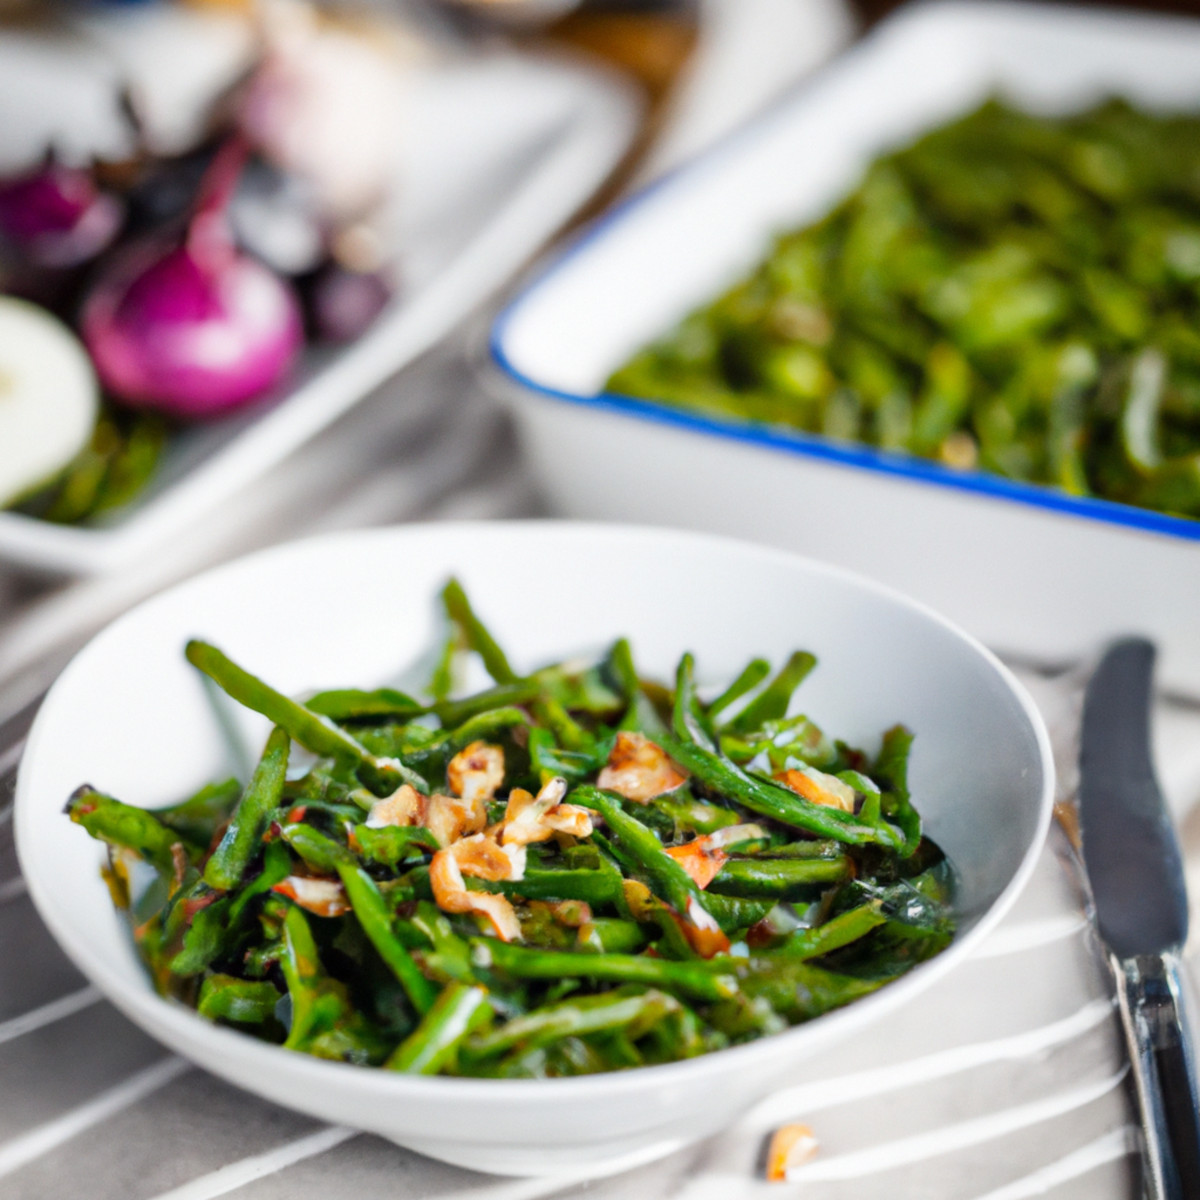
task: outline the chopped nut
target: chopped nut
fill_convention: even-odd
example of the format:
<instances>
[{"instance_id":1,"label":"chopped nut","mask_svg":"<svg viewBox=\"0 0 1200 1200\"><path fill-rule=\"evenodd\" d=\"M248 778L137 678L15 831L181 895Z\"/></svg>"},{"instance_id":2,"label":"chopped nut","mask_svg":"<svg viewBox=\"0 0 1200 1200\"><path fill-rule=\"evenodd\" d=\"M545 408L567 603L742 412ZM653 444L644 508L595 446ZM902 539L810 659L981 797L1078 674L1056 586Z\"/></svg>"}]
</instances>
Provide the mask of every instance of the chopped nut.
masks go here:
<instances>
[{"instance_id":1,"label":"chopped nut","mask_svg":"<svg viewBox=\"0 0 1200 1200\"><path fill-rule=\"evenodd\" d=\"M468 891L456 855L455 846L438 851L430 863L430 881L436 903L444 911L454 913L476 912L487 917L500 940L507 941L521 941L521 929L514 910L507 897L498 894Z\"/></svg>"},{"instance_id":2,"label":"chopped nut","mask_svg":"<svg viewBox=\"0 0 1200 1200\"><path fill-rule=\"evenodd\" d=\"M502 840L505 845L525 845L548 840L557 832L583 838L592 832L591 816L587 809L578 806L560 803L567 790L566 780L555 778L544 785L536 798L524 789L514 788L507 803Z\"/></svg>"},{"instance_id":3,"label":"chopped nut","mask_svg":"<svg viewBox=\"0 0 1200 1200\"><path fill-rule=\"evenodd\" d=\"M766 1178L772 1182L783 1182L787 1180L789 1171L811 1160L819 1152L819 1143L810 1127L806 1124L795 1123L782 1126L774 1132L770 1141L767 1155Z\"/></svg>"},{"instance_id":4,"label":"chopped nut","mask_svg":"<svg viewBox=\"0 0 1200 1200\"><path fill-rule=\"evenodd\" d=\"M588 837L593 831L593 824L589 810L580 806L568 804L559 804L548 810L543 819L543 825L556 833L576 838Z\"/></svg>"},{"instance_id":5,"label":"chopped nut","mask_svg":"<svg viewBox=\"0 0 1200 1200\"><path fill-rule=\"evenodd\" d=\"M481 832L487 825L486 803L479 794L469 798L436 794L429 798L424 819L425 825L443 847L451 845L463 836Z\"/></svg>"},{"instance_id":6,"label":"chopped nut","mask_svg":"<svg viewBox=\"0 0 1200 1200\"><path fill-rule=\"evenodd\" d=\"M387 797L377 800L372 806L365 823L368 827L377 828L388 826L415 826L424 824L428 800L411 785L406 783L401 785L397 790Z\"/></svg>"},{"instance_id":7,"label":"chopped nut","mask_svg":"<svg viewBox=\"0 0 1200 1200\"><path fill-rule=\"evenodd\" d=\"M673 791L687 781L689 775L668 757L662 748L639 732L620 731L617 735L607 766L599 773L597 787L614 792L636 802L645 803L657 796Z\"/></svg>"},{"instance_id":8,"label":"chopped nut","mask_svg":"<svg viewBox=\"0 0 1200 1200\"><path fill-rule=\"evenodd\" d=\"M491 881L508 879L512 877L513 862L495 840L481 832L471 836L462 838L455 842L449 851L463 874Z\"/></svg>"},{"instance_id":9,"label":"chopped nut","mask_svg":"<svg viewBox=\"0 0 1200 1200\"><path fill-rule=\"evenodd\" d=\"M469 801L485 804L492 799L504 780L505 767L502 747L476 740L453 757L447 767L448 785L455 794Z\"/></svg>"}]
</instances>

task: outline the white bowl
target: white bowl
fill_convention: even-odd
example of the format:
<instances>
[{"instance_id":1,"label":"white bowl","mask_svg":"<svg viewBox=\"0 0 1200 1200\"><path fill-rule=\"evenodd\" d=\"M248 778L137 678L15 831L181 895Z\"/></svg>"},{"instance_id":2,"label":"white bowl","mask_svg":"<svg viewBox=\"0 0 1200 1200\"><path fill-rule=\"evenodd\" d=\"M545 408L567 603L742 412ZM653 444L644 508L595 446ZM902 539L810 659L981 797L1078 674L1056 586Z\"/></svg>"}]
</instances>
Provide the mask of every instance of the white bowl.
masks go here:
<instances>
[{"instance_id":1,"label":"white bowl","mask_svg":"<svg viewBox=\"0 0 1200 1200\"><path fill-rule=\"evenodd\" d=\"M77 965L128 1016L176 1051L240 1086L323 1119L369 1130L441 1160L513 1175L608 1169L645 1160L712 1133L794 1074L806 1055L876 1020L950 970L1007 909L1031 869L1049 818L1054 776L1045 729L1022 688L986 650L933 613L881 587L790 554L695 534L613 526L531 522L433 525L336 535L272 549L215 569L148 601L107 628L76 657L49 693L32 731L18 780L15 821L20 862L41 916ZM883 730L902 719L917 733L910 781L928 829L960 871L960 933L945 953L867 999L782 1034L689 1061L593 1077L541 1081L414 1078L306 1057L212 1024L154 994L99 875L101 847L62 814L63 801L84 780L137 805L168 803L231 767L200 678L182 658L185 639L201 635L285 691L385 683L424 656L435 633L436 592L451 573L458 575L518 669L592 650L628 634L642 669L668 678L681 651L695 650L702 679L724 682L755 654L779 661L794 648L809 647L821 663L801 690L803 708L835 735L873 749ZM266 721L241 712L238 727L254 743L266 737Z\"/></svg>"},{"instance_id":2,"label":"white bowl","mask_svg":"<svg viewBox=\"0 0 1200 1200\"><path fill-rule=\"evenodd\" d=\"M527 447L556 510L573 517L672 524L753 538L865 572L938 608L995 648L1057 662L1082 655L1103 638L1136 628L1156 638L1161 648L1160 682L1200 697L1200 629L1192 599L1200 587L1200 522L1090 499L791 431L604 393L605 381L632 353L730 285L760 259L777 231L818 218L853 188L872 159L969 110L996 92L1033 111L1070 112L1117 93L1153 110L1200 110L1200 20L1028 3L951 2L906 6L840 59L715 150L608 215L541 272L498 319L492 335L492 357L508 378Z\"/></svg>"}]
</instances>

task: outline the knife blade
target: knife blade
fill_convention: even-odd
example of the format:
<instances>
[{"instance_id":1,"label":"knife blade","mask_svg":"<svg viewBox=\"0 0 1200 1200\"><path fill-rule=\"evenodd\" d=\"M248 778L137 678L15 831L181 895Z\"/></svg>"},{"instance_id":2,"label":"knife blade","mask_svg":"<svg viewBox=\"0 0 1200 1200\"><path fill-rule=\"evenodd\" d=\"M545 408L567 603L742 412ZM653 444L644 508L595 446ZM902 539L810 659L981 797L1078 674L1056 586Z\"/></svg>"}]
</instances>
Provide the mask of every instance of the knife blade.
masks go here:
<instances>
[{"instance_id":1,"label":"knife blade","mask_svg":"<svg viewBox=\"0 0 1200 1200\"><path fill-rule=\"evenodd\" d=\"M1197 1200L1200 1196L1200 1104L1185 975L1180 953L1187 936L1188 912L1182 857L1175 831L1154 773L1150 724L1155 647L1143 638L1124 638L1107 647L1085 690L1079 750L1079 802L1083 860L1093 898L1095 924L1107 951L1129 1054L1143 1130L1144 1185L1151 1200Z\"/></svg>"}]
</instances>

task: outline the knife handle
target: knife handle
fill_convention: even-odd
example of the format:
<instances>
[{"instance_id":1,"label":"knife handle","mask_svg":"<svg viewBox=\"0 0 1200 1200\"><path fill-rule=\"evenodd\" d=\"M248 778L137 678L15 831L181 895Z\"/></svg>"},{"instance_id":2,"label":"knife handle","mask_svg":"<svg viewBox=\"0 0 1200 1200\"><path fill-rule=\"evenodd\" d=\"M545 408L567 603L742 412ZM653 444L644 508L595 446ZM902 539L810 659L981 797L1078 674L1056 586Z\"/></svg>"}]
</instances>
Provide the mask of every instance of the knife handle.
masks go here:
<instances>
[{"instance_id":1,"label":"knife handle","mask_svg":"<svg viewBox=\"0 0 1200 1200\"><path fill-rule=\"evenodd\" d=\"M1191 1032L1187 981L1181 961L1174 953L1111 960L1117 983L1117 995L1142 1121L1144 1144L1144 1184L1148 1200L1196 1200L1200 1195L1200 1091L1197 1087L1196 1062Z\"/></svg>"}]
</instances>

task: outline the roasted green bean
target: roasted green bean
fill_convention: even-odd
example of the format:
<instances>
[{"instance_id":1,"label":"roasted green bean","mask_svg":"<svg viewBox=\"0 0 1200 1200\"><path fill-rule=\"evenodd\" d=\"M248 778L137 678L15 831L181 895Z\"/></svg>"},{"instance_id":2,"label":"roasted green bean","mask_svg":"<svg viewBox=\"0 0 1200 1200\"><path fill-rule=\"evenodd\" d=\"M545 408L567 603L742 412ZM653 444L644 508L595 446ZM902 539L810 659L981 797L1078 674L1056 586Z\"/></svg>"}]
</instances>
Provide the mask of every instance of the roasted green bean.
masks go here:
<instances>
[{"instance_id":1,"label":"roasted green bean","mask_svg":"<svg viewBox=\"0 0 1200 1200\"><path fill-rule=\"evenodd\" d=\"M901 725L885 731L873 756L833 740L794 706L797 690L816 664L812 654L797 651L776 674L758 658L706 702L690 654L681 658L672 689L641 675L623 638L595 663L556 663L520 676L456 583L443 592L449 633L426 692L349 688L317 693L306 705L287 697L204 642L188 643L186 657L237 701L267 717L274 725L247 784L225 781L156 810L142 810L84 786L67 803L69 818L107 845L106 877L157 990L196 1007L202 1016L295 1051L407 1073L508 1077L576 1074L672 1061L780 1030L873 991L943 948L954 934L950 871L936 846L924 837L908 788L912 734ZM448 687L469 654L478 654L495 683L474 695L452 697ZM315 757L289 766L293 740Z\"/></svg>"}]
</instances>

